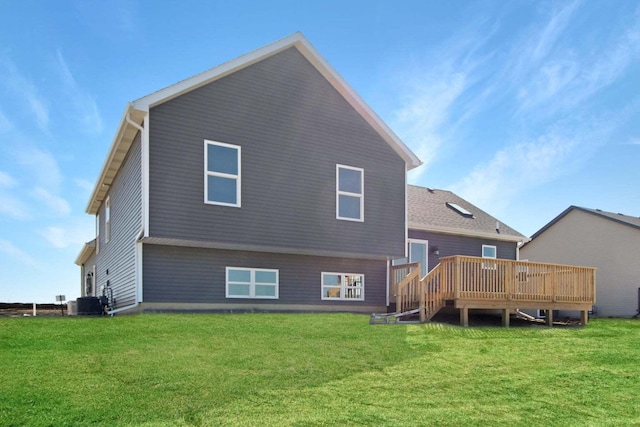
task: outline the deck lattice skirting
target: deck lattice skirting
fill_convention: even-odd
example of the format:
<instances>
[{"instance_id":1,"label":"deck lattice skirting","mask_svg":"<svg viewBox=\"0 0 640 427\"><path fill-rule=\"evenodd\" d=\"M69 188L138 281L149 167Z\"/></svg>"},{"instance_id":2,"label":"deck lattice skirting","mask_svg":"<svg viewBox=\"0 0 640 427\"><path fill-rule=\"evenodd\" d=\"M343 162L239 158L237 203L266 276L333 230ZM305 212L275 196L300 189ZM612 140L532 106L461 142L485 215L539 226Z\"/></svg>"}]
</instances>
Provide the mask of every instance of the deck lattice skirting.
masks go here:
<instances>
[{"instance_id":1,"label":"deck lattice skirting","mask_svg":"<svg viewBox=\"0 0 640 427\"><path fill-rule=\"evenodd\" d=\"M503 324L508 325L509 313L517 309L539 309L548 310L547 321L552 324L552 310L569 310L580 311L582 323L587 324L587 315L595 303L596 268L532 262L462 256L443 257L440 263L424 277L420 277L420 263L413 263L391 267L390 273L393 292L396 300L396 309L398 313L420 308L420 320L424 322L429 320L446 305L447 301L452 301L455 308L460 309L462 325L468 325L468 309L503 309Z\"/></svg>"}]
</instances>

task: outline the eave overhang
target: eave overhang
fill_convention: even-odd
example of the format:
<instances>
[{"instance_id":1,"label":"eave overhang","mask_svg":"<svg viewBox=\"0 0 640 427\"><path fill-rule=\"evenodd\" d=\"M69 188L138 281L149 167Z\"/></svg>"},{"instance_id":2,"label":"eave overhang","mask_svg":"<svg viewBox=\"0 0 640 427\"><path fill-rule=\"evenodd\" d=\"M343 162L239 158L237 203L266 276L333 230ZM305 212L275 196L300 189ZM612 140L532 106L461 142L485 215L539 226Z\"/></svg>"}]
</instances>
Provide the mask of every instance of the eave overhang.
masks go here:
<instances>
[{"instance_id":1,"label":"eave overhang","mask_svg":"<svg viewBox=\"0 0 640 427\"><path fill-rule=\"evenodd\" d=\"M95 215L98 211L126 156L139 130L135 127L127 120L127 115L133 123L141 125L148 112L135 109L132 104L128 104L123 115L109 152L96 183L85 211L89 214Z\"/></svg>"},{"instance_id":2,"label":"eave overhang","mask_svg":"<svg viewBox=\"0 0 640 427\"><path fill-rule=\"evenodd\" d=\"M454 228L448 227L428 226L421 224L413 223L409 222L408 226L409 230L413 230L454 235L488 239L500 241L514 242L515 243L528 242L530 238L523 236L500 234L497 232L485 232L473 230Z\"/></svg>"},{"instance_id":3,"label":"eave overhang","mask_svg":"<svg viewBox=\"0 0 640 427\"><path fill-rule=\"evenodd\" d=\"M95 239L91 241L84 244L82 248L75 261L75 265L81 266L88 260L95 251Z\"/></svg>"}]
</instances>

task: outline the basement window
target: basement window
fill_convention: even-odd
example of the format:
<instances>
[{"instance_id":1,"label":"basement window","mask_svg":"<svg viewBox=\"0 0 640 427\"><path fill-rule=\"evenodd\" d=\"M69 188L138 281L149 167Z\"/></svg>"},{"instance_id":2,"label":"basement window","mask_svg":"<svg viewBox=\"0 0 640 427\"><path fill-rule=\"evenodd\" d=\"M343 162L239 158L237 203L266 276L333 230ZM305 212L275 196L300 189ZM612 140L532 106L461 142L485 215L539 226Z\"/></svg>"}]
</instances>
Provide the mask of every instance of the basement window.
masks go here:
<instances>
[{"instance_id":1,"label":"basement window","mask_svg":"<svg viewBox=\"0 0 640 427\"><path fill-rule=\"evenodd\" d=\"M364 300L364 275L360 274L332 273L328 272L322 272L322 300Z\"/></svg>"},{"instance_id":2,"label":"basement window","mask_svg":"<svg viewBox=\"0 0 640 427\"><path fill-rule=\"evenodd\" d=\"M273 269L243 268L241 267L226 267L226 298L274 299L278 299L279 277L279 270Z\"/></svg>"}]
</instances>

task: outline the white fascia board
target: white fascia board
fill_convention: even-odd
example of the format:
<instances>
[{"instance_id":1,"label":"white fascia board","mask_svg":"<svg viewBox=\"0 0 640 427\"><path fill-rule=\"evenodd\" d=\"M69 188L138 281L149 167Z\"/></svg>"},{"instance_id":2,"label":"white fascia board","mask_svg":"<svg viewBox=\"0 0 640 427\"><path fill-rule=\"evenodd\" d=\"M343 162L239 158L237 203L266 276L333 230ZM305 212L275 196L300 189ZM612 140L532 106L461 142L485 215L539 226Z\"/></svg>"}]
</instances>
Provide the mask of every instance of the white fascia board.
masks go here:
<instances>
[{"instance_id":1,"label":"white fascia board","mask_svg":"<svg viewBox=\"0 0 640 427\"><path fill-rule=\"evenodd\" d=\"M128 115L136 115L131 119L136 122L142 122L147 113L143 111L136 111L131 104L128 104L123 114L117 131L112 142L109 152L106 158L85 210L89 214L96 214L118 171L124 159L137 132L126 120ZM122 152L124 146L126 150Z\"/></svg>"},{"instance_id":2,"label":"white fascia board","mask_svg":"<svg viewBox=\"0 0 640 427\"><path fill-rule=\"evenodd\" d=\"M299 31L289 36L194 76L139 99L133 102L134 107L139 110L146 111L155 106L235 72L292 47L296 47L305 57L325 78L374 129L406 163L406 169L410 170L423 164L419 159L397 136L331 66Z\"/></svg>"},{"instance_id":3,"label":"white fascia board","mask_svg":"<svg viewBox=\"0 0 640 427\"><path fill-rule=\"evenodd\" d=\"M425 231L430 232L446 234L489 239L493 240L513 242L517 243L522 242L526 242L530 240L530 238L523 236L517 236L492 233L446 227L430 226L426 226L414 223L409 223L409 230Z\"/></svg>"},{"instance_id":4,"label":"white fascia board","mask_svg":"<svg viewBox=\"0 0 640 427\"><path fill-rule=\"evenodd\" d=\"M95 251L95 239L91 241L84 244L74 263L79 266L80 266L86 262Z\"/></svg>"}]
</instances>

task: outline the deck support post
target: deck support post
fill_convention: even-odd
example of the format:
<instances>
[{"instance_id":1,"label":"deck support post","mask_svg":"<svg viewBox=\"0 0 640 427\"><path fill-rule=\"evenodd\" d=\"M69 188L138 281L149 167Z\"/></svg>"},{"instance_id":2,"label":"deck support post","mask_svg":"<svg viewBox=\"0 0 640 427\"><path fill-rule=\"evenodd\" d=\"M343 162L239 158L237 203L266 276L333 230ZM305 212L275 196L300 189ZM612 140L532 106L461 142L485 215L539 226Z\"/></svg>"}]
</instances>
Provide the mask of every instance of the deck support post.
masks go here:
<instances>
[{"instance_id":1,"label":"deck support post","mask_svg":"<svg viewBox=\"0 0 640 427\"><path fill-rule=\"evenodd\" d=\"M582 311L581 312L581 323L584 327L585 326L588 324L588 311L584 310Z\"/></svg>"},{"instance_id":2,"label":"deck support post","mask_svg":"<svg viewBox=\"0 0 640 427\"><path fill-rule=\"evenodd\" d=\"M468 306L464 306L460 308L460 320L461 326L465 327L469 327L469 323Z\"/></svg>"},{"instance_id":3,"label":"deck support post","mask_svg":"<svg viewBox=\"0 0 640 427\"><path fill-rule=\"evenodd\" d=\"M510 321L510 310L508 309L503 309L502 312L502 325L505 327L509 327Z\"/></svg>"},{"instance_id":4,"label":"deck support post","mask_svg":"<svg viewBox=\"0 0 640 427\"><path fill-rule=\"evenodd\" d=\"M553 325L553 309L547 309L546 312L546 320L547 326L552 327Z\"/></svg>"}]
</instances>

